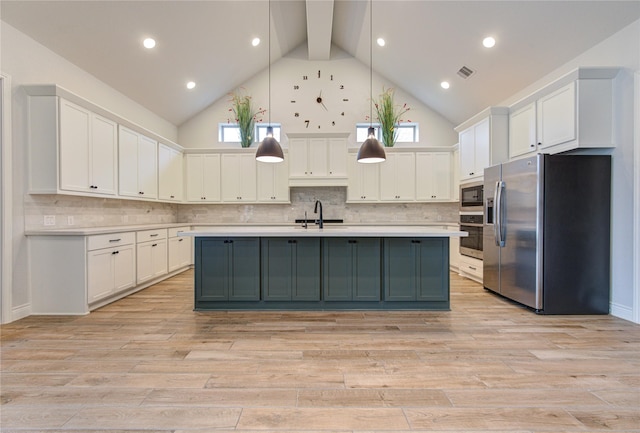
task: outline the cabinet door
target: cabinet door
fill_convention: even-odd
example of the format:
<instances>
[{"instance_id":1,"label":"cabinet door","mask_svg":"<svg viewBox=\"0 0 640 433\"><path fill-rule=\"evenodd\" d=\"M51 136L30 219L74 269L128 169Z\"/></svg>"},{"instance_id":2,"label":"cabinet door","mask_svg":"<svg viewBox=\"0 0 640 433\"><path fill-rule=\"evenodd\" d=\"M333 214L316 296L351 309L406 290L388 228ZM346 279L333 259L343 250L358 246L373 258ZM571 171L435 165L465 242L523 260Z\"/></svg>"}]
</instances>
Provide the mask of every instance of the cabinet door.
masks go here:
<instances>
[{"instance_id":1,"label":"cabinet door","mask_svg":"<svg viewBox=\"0 0 640 433\"><path fill-rule=\"evenodd\" d=\"M460 178L463 180L476 176L475 169L475 139L474 128L473 127L461 132L459 136L459 146L460 168Z\"/></svg>"},{"instance_id":2,"label":"cabinet door","mask_svg":"<svg viewBox=\"0 0 640 433\"><path fill-rule=\"evenodd\" d=\"M132 244L118 248L116 254L113 255L113 261L114 275L113 279L114 283L114 292L117 293L135 286L136 282L136 263L135 248Z\"/></svg>"},{"instance_id":3,"label":"cabinet door","mask_svg":"<svg viewBox=\"0 0 640 433\"><path fill-rule=\"evenodd\" d=\"M120 126L119 131L119 137L118 141L119 145L118 171L119 175L119 194L134 197L140 197L141 189L138 188L138 134L124 127Z\"/></svg>"},{"instance_id":4,"label":"cabinet door","mask_svg":"<svg viewBox=\"0 0 640 433\"><path fill-rule=\"evenodd\" d=\"M61 189L86 192L93 192L90 176L90 114L87 110L60 98L60 185Z\"/></svg>"},{"instance_id":5,"label":"cabinet door","mask_svg":"<svg viewBox=\"0 0 640 433\"><path fill-rule=\"evenodd\" d=\"M334 138L328 140L329 176L334 177L347 177L347 144L346 139L340 138Z\"/></svg>"},{"instance_id":6,"label":"cabinet door","mask_svg":"<svg viewBox=\"0 0 640 433\"><path fill-rule=\"evenodd\" d=\"M379 201L379 176L380 164L374 164L358 163L355 155L350 155L349 162L348 191L348 201L357 202Z\"/></svg>"},{"instance_id":7,"label":"cabinet door","mask_svg":"<svg viewBox=\"0 0 640 433\"><path fill-rule=\"evenodd\" d=\"M223 154L221 160L221 185L222 201L227 202L255 202L257 197L256 178L256 162L253 154Z\"/></svg>"},{"instance_id":8,"label":"cabinet door","mask_svg":"<svg viewBox=\"0 0 640 433\"><path fill-rule=\"evenodd\" d=\"M177 237L168 239L168 272L172 272L178 269L186 267L190 264L190 238L180 237Z\"/></svg>"},{"instance_id":9,"label":"cabinet door","mask_svg":"<svg viewBox=\"0 0 640 433\"><path fill-rule=\"evenodd\" d=\"M537 101L538 117L538 136L541 148L544 148L574 140L576 137L576 106L575 81L568 85L548 95L541 98Z\"/></svg>"},{"instance_id":10,"label":"cabinet door","mask_svg":"<svg viewBox=\"0 0 640 433\"><path fill-rule=\"evenodd\" d=\"M509 121L509 156L512 158L532 152L536 151L536 112L535 103L532 103L510 114Z\"/></svg>"},{"instance_id":11,"label":"cabinet door","mask_svg":"<svg viewBox=\"0 0 640 433\"><path fill-rule=\"evenodd\" d=\"M137 275L136 280L138 284L145 282L153 278L154 272L154 266L152 246L153 242L145 242L143 243L137 244L136 248L137 258Z\"/></svg>"},{"instance_id":12,"label":"cabinet door","mask_svg":"<svg viewBox=\"0 0 640 433\"><path fill-rule=\"evenodd\" d=\"M258 238L235 238L227 243L229 250L230 275L229 282L229 301L258 301L260 298L260 244Z\"/></svg>"},{"instance_id":13,"label":"cabinet door","mask_svg":"<svg viewBox=\"0 0 640 433\"><path fill-rule=\"evenodd\" d=\"M91 251L87 253L87 275L88 281L87 291L89 304L106 297L112 294L114 290L114 280L113 257L116 253L117 249L100 249L102 250Z\"/></svg>"},{"instance_id":14,"label":"cabinet door","mask_svg":"<svg viewBox=\"0 0 640 433\"><path fill-rule=\"evenodd\" d=\"M367 238L323 238L323 296L326 301L373 301L380 300L381 274L380 240Z\"/></svg>"},{"instance_id":15,"label":"cabinet door","mask_svg":"<svg viewBox=\"0 0 640 433\"><path fill-rule=\"evenodd\" d=\"M319 238L296 238L291 245L293 252L293 275L291 299L302 301L319 301L321 289L320 284L321 279L320 272L321 267L320 262L321 258Z\"/></svg>"},{"instance_id":16,"label":"cabinet door","mask_svg":"<svg viewBox=\"0 0 640 433\"><path fill-rule=\"evenodd\" d=\"M323 273L323 299L327 301L348 301L352 300L352 282L353 278L352 261L352 249L351 245L346 238L323 238L322 243L323 259L322 263Z\"/></svg>"},{"instance_id":17,"label":"cabinet door","mask_svg":"<svg viewBox=\"0 0 640 433\"><path fill-rule=\"evenodd\" d=\"M475 156L474 169L473 173L477 176L484 176L484 168L491 166L491 147L490 124L490 119L488 118L475 125L474 129L475 151Z\"/></svg>"},{"instance_id":18,"label":"cabinet door","mask_svg":"<svg viewBox=\"0 0 640 433\"><path fill-rule=\"evenodd\" d=\"M286 158L285 161L277 164L269 163L257 162L257 200L261 202L289 202L289 188L288 181L289 171Z\"/></svg>"},{"instance_id":19,"label":"cabinet door","mask_svg":"<svg viewBox=\"0 0 640 433\"><path fill-rule=\"evenodd\" d=\"M413 240L413 244L415 248L417 255L415 263L417 280L416 291L416 300L421 301L447 301L449 294L449 238L422 238Z\"/></svg>"},{"instance_id":20,"label":"cabinet door","mask_svg":"<svg viewBox=\"0 0 640 433\"><path fill-rule=\"evenodd\" d=\"M219 202L221 199L221 178L220 159L220 155L216 154L210 154L202 156L202 189L204 201L211 202Z\"/></svg>"},{"instance_id":21,"label":"cabinet door","mask_svg":"<svg viewBox=\"0 0 640 433\"><path fill-rule=\"evenodd\" d=\"M387 154L387 159L384 163L380 164L380 199L387 201L411 201L415 200L416 177L415 157L415 153L403 153Z\"/></svg>"},{"instance_id":22,"label":"cabinet door","mask_svg":"<svg viewBox=\"0 0 640 433\"><path fill-rule=\"evenodd\" d=\"M142 198L158 198L157 188L158 186L157 167L157 142L143 135L139 135L138 140L138 184Z\"/></svg>"},{"instance_id":23,"label":"cabinet door","mask_svg":"<svg viewBox=\"0 0 640 433\"><path fill-rule=\"evenodd\" d=\"M152 250L152 255L153 279L167 274L168 270L168 263L167 244L167 240L159 240L155 241L151 244Z\"/></svg>"},{"instance_id":24,"label":"cabinet door","mask_svg":"<svg viewBox=\"0 0 640 433\"><path fill-rule=\"evenodd\" d=\"M92 188L94 192L102 194L116 195L117 169L117 124L110 120L94 114L91 114L91 133L90 162L91 171L90 174Z\"/></svg>"},{"instance_id":25,"label":"cabinet door","mask_svg":"<svg viewBox=\"0 0 640 433\"><path fill-rule=\"evenodd\" d=\"M450 153L446 152L436 152L432 153L416 153L416 199L420 201L450 200L452 196L452 175L454 171L451 164L452 158Z\"/></svg>"},{"instance_id":26,"label":"cabinet door","mask_svg":"<svg viewBox=\"0 0 640 433\"><path fill-rule=\"evenodd\" d=\"M185 164L187 187L187 201L192 202L215 202L220 201L221 196L220 187L220 155L216 154L209 154L205 155L186 155Z\"/></svg>"},{"instance_id":27,"label":"cabinet door","mask_svg":"<svg viewBox=\"0 0 640 433\"><path fill-rule=\"evenodd\" d=\"M329 176L329 165L328 156L329 156L327 139L322 138L314 139L308 139L308 175L315 177L325 177Z\"/></svg>"},{"instance_id":28,"label":"cabinet door","mask_svg":"<svg viewBox=\"0 0 640 433\"><path fill-rule=\"evenodd\" d=\"M353 300L362 301L378 301L381 297L381 242L379 238L357 238L348 241L352 247L353 265L353 281L352 286Z\"/></svg>"},{"instance_id":29,"label":"cabinet door","mask_svg":"<svg viewBox=\"0 0 640 433\"><path fill-rule=\"evenodd\" d=\"M228 300L230 269L229 270L228 240L220 238L196 238L195 269L195 293L196 303L199 301L224 301Z\"/></svg>"},{"instance_id":30,"label":"cabinet door","mask_svg":"<svg viewBox=\"0 0 640 433\"><path fill-rule=\"evenodd\" d=\"M262 298L266 301L290 301L292 296L293 268L293 251L290 239L282 238L264 238L261 242L262 282Z\"/></svg>"},{"instance_id":31,"label":"cabinet door","mask_svg":"<svg viewBox=\"0 0 640 433\"><path fill-rule=\"evenodd\" d=\"M412 239L400 238L386 238L384 241L384 258L385 280L385 301L413 301L416 297L416 273L415 269L416 253Z\"/></svg>"},{"instance_id":32,"label":"cabinet door","mask_svg":"<svg viewBox=\"0 0 640 433\"><path fill-rule=\"evenodd\" d=\"M161 143L158 146L158 196L160 200L175 201L182 201L183 191L183 164L182 153Z\"/></svg>"},{"instance_id":33,"label":"cabinet door","mask_svg":"<svg viewBox=\"0 0 640 433\"><path fill-rule=\"evenodd\" d=\"M291 177L305 177L308 173L308 153L307 140L298 138L289 140L289 157L290 161L289 168L289 173Z\"/></svg>"}]
</instances>

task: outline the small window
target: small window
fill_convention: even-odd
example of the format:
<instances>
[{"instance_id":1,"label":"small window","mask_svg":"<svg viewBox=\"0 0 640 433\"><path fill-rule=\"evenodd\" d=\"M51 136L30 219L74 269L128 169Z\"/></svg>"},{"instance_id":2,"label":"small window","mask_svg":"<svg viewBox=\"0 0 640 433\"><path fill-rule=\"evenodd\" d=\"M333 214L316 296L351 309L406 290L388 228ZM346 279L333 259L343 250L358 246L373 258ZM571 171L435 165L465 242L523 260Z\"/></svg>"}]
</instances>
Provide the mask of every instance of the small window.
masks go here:
<instances>
[{"instance_id":1,"label":"small window","mask_svg":"<svg viewBox=\"0 0 640 433\"><path fill-rule=\"evenodd\" d=\"M274 138L280 143L281 128L281 124L270 123L272 124L265 123L261 123L257 125L257 130L258 142L262 142L265 138L268 126L272 126L273 130Z\"/></svg>"},{"instance_id":2,"label":"small window","mask_svg":"<svg viewBox=\"0 0 640 433\"><path fill-rule=\"evenodd\" d=\"M218 140L222 143L239 142L241 141L240 136L240 127L236 124L230 124L221 123L219 126L219 136Z\"/></svg>"},{"instance_id":3,"label":"small window","mask_svg":"<svg viewBox=\"0 0 640 433\"><path fill-rule=\"evenodd\" d=\"M399 142L415 143L419 142L419 129L417 123L402 123L396 126L397 134L396 142L401 143ZM360 123L356 125L356 142L360 143L367 139L368 133L368 129L371 125L375 128L376 139L381 140L380 126L379 123L368 124L364 123Z\"/></svg>"}]
</instances>

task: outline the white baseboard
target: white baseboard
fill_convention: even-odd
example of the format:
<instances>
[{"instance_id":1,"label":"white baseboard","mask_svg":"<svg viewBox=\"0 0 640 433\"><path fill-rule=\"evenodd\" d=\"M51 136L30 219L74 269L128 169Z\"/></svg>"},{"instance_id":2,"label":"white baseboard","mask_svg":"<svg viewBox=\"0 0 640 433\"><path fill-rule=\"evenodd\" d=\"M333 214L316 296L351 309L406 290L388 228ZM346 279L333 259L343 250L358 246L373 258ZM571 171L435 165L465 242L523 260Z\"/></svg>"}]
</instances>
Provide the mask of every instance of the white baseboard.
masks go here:
<instances>
[{"instance_id":1,"label":"white baseboard","mask_svg":"<svg viewBox=\"0 0 640 433\"><path fill-rule=\"evenodd\" d=\"M16 321L29 316L31 315L31 305L29 304L24 304L22 305L17 307L13 307L11 311L11 318L10 322Z\"/></svg>"},{"instance_id":2,"label":"white baseboard","mask_svg":"<svg viewBox=\"0 0 640 433\"><path fill-rule=\"evenodd\" d=\"M626 320L633 322L633 308L614 303L610 303L610 315Z\"/></svg>"}]
</instances>

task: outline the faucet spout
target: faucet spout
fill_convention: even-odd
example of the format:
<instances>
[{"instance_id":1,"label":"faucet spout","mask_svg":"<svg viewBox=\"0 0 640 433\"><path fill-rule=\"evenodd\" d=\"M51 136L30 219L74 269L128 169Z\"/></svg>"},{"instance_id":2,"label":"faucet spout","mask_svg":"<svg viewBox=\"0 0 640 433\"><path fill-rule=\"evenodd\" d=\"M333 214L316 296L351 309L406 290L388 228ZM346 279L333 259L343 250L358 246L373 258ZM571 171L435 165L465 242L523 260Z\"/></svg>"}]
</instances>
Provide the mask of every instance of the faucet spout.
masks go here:
<instances>
[{"instance_id":1,"label":"faucet spout","mask_svg":"<svg viewBox=\"0 0 640 433\"><path fill-rule=\"evenodd\" d=\"M316 200L314 209L314 213L318 213L318 208L319 210L319 218L316 222L321 230L323 227L323 217L322 204L320 200Z\"/></svg>"}]
</instances>

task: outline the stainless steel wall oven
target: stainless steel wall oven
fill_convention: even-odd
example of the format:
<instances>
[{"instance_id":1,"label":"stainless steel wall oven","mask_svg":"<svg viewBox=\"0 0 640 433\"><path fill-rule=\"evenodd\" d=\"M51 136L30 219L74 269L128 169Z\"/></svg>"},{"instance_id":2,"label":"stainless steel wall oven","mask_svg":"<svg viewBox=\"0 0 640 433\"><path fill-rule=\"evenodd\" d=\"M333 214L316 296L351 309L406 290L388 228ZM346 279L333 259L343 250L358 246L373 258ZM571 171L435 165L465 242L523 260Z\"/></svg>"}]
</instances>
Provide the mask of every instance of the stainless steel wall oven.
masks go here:
<instances>
[{"instance_id":1,"label":"stainless steel wall oven","mask_svg":"<svg viewBox=\"0 0 640 433\"><path fill-rule=\"evenodd\" d=\"M460 237L460 254L479 259L483 259L483 214L460 212L460 230L463 231L468 232L468 237Z\"/></svg>"}]
</instances>

